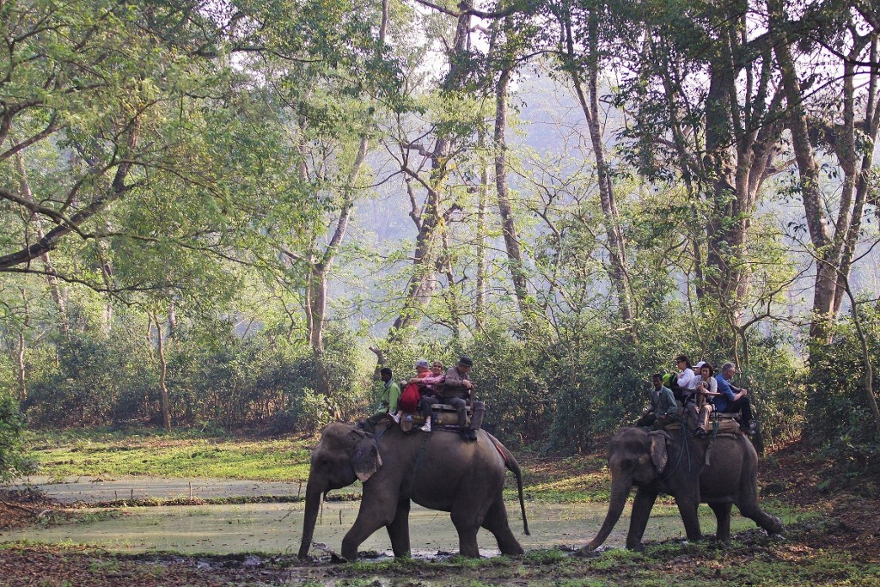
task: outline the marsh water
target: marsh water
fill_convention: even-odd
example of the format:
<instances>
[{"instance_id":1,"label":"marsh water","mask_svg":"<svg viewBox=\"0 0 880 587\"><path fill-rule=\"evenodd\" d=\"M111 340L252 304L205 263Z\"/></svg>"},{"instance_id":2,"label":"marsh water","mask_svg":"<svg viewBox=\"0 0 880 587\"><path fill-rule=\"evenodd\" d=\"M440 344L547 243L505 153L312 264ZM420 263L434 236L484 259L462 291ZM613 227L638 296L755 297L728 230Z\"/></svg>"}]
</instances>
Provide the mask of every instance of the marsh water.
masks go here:
<instances>
[{"instance_id":1,"label":"marsh water","mask_svg":"<svg viewBox=\"0 0 880 587\"><path fill-rule=\"evenodd\" d=\"M41 543L83 544L119 552L174 552L182 554L226 554L252 552L271 554L295 554L298 549L303 517L303 503L297 502L114 508L114 516L101 515L101 508L78 509L81 519L75 523L23 530L0 532L0 542L24 540ZM202 480L187 481L137 478L117 481L73 480L67 483L35 483L36 487L63 503L90 503L129 498L221 497L271 495L276 496L295 496L304 489L297 484ZM510 500L507 505L511 528L525 549L583 546L596 534L606 513L607 504L526 503L531 535L525 536L518 503ZM413 505L410 518L411 547L415 556L429 557L458 551L458 537L447 513L429 510ZM359 501L325 502L315 532L312 554L338 552L342 538L354 522L360 505ZM684 536L684 530L675 506L657 504L648 525L645 540L657 541ZM385 531L380 529L361 545L360 550L390 555L390 542ZM629 522L627 509L606 544L612 547L623 545ZM481 529L478 538L483 556L498 554L493 536ZM704 532L714 533L714 520L709 509L703 505L700 515ZM732 520L733 531L754 527L751 521L735 515Z\"/></svg>"}]
</instances>

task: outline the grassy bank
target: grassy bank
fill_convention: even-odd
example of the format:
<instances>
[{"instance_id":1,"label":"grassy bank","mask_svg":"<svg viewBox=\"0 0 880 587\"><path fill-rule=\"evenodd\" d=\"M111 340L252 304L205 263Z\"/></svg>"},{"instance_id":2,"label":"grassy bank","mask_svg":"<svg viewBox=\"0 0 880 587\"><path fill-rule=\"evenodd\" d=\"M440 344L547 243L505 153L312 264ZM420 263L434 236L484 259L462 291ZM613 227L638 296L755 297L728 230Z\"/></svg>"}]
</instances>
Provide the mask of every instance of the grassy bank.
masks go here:
<instances>
[{"instance_id":1,"label":"grassy bank","mask_svg":"<svg viewBox=\"0 0 880 587\"><path fill-rule=\"evenodd\" d=\"M189 431L159 432L150 429L122 432L103 430L68 430L57 432L32 432L27 435L27 448L40 467L38 474L57 479L74 477L113 478L144 475L173 478L248 479L266 481L305 481L308 476L309 450L317 441L313 438L278 437L262 438L249 436L233 437Z\"/></svg>"}]
</instances>

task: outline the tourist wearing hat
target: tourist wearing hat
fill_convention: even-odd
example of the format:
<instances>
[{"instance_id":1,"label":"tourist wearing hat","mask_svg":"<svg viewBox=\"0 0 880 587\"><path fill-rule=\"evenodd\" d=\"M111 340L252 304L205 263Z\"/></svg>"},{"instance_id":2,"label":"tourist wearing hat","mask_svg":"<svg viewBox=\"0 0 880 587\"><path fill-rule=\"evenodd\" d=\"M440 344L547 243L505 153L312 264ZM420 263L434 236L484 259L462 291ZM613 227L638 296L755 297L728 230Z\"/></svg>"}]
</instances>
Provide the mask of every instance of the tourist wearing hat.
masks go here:
<instances>
[{"instance_id":1,"label":"tourist wearing hat","mask_svg":"<svg viewBox=\"0 0 880 587\"><path fill-rule=\"evenodd\" d=\"M467 427L467 399L472 398L474 386L469 376L474 362L467 356L461 356L456 366L451 368L446 372L443 393L444 401L457 410L461 434L463 438L470 440L477 440L476 431L480 428L485 411L484 403L480 401L473 401L473 417L470 428Z\"/></svg>"}]
</instances>

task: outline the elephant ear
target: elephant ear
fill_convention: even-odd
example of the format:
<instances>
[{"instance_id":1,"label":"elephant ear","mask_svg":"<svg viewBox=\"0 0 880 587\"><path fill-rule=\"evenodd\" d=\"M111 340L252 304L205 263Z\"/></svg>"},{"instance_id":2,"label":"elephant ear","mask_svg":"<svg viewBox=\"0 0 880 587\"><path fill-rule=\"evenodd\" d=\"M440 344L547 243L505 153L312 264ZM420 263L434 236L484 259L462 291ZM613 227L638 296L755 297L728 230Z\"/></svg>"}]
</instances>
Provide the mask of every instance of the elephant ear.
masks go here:
<instances>
[{"instance_id":1,"label":"elephant ear","mask_svg":"<svg viewBox=\"0 0 880 587\"><path fill-rule=\"evenodd\" d=\"M662 431L655 431L648 434L650 441L650 452L652 462L658 473L662 473L666 467L668 461L667 448L667 442L669 439L669 435Z\"/></svg>"},{"instance_id":2,"label":"elephant ear","mask_svg":"<svg viewBox=\"0 0 880 587\"><path fill-rule=\"evenodd\" d=\"M378 451L376 442L371 436L367 436L358 443L352 456L352 466L359 480L363 482L367 481L382 465L382 461Z\"/></svg>"}]
</instances>

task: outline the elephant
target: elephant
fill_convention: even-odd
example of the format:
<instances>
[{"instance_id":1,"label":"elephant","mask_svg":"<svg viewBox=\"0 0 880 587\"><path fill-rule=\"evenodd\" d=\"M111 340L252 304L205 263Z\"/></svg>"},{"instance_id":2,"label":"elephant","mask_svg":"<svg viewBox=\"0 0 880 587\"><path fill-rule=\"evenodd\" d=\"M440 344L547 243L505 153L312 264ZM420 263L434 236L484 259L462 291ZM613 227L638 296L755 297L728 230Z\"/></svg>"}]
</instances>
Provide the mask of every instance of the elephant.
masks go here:
<instances>
[{"instance_id":1,"label":"elephant","mask_svg":"<svg viewBox=\"0 0 880 587\"><path fill-rule=\"evenodd\" d=\"M725 541L729 540L731 507L734 503L743 514L771 534L782 533L783 527L781 520L764 512L758 504L757 481L757 453L748 438L741 434L721 434L714 438L696 439L681 431L649 431L643 428L624 427L615 434L609 445L609 466L612 478L611 495L608 512L597 536L578 553L584 554L602 545L617 522L633 485L637 487L626 544L627 549L642 550L641 542L651 510L658 494L665 493L674 497L689 541L701 540L701 534L697 511L700 503L708 503L717 518L716 540Z\"/></svg>"},{"instance_id":2,"label":"elephant","mask_svg":"<svg viewBox=\"0 0 880 587\"><path fill-rule=\"evenodd\" d=\"M359 545L382 526L386 527L395 557L408 556L410 552L409 515L411 501L430 509L450 512L452 521L458 531L460 552L464 557L479 557L476 535L481 526L494 534L502 554L517 555L525 552L510 530L502 494L506 467L516 475L525 533L529 534L523 498L522 475L518 464L509 450L485 431L480 430L476 441L463 441L457 433L440 429L429 433L418 431L407 435L396 425L374 435L348 424L332 423L323 430L320 441L311 454L302 538L298 556L303 560L308 554L322 497L329 491L351 485L357 478L363 482L363 494L356 521L342 541L342 558L349 561L356 559Z\"/></svg>"}]
</instances>

